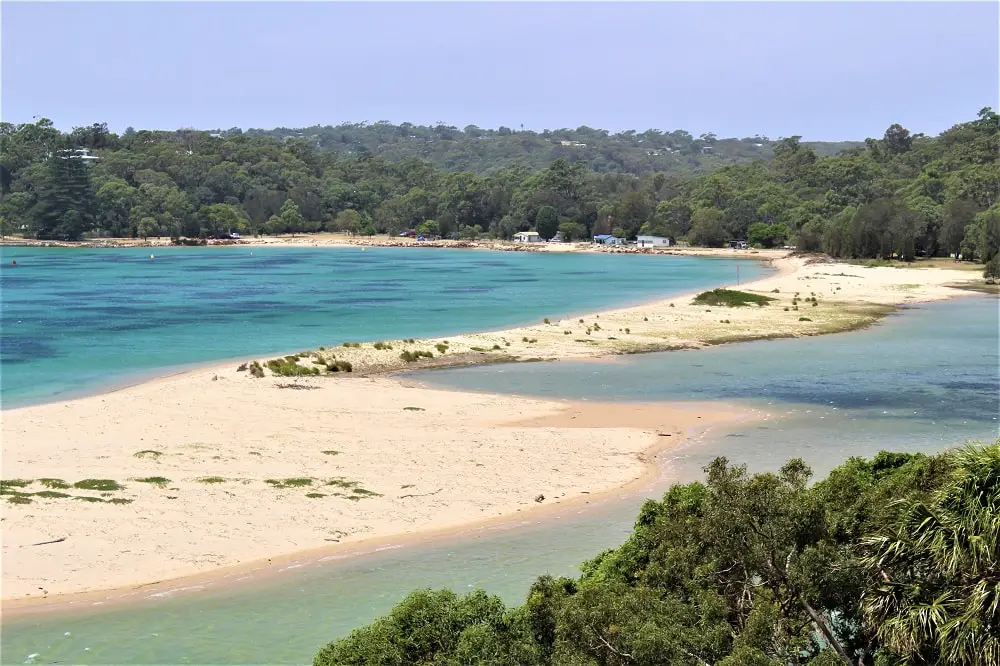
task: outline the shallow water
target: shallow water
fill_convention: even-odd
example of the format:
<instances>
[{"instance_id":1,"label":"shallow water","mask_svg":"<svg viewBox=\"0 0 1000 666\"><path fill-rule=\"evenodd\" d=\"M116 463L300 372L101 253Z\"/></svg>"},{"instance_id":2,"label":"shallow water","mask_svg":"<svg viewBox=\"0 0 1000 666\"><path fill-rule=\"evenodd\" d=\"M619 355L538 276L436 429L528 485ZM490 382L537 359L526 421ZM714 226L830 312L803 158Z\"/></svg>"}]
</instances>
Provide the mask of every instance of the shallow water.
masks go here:
<instances>
[{"instance_id":1,"label":"shallow water","mask_svg":"<svg viewBox=\"0 0 1000 666\"><path fill-rule=\"evenodd\" d=\"M998 300L974 297L912 308L866 331L818 338L752 343L699 351L624 357L609 363L528 364L469 368L414 375L433 384L595 400L740 399L786 418L720 434L704 443L668 453L666 473L654 496L671 480L696 479L702 466L719 454L757 469L773 469L792 456L803 456L820 475L852 455L872 455L882 448L933 452L968 439L996 437L1000 396ZM621 542L630 530L642 496L631 496L593 508L568 510L563 518L505 529L470 532L467 536L290 569L254 585L147 599L120 609L84 611L3 622L3 663L21 663L28 655L39 653L34 663L196 663L209 664L308 663L321 645L387 612L406 592L419 587L448 587L460 591L481 587L519 604L531 582L542 573L573 575L579 562Z\"/></svg>"},{"instance_id":2,"label":"shallow water","mask_svg":"<svg viewBox=\"0 0 1000 666\"><path fill-rule=\"evenodd\" d=\"M744 281L771 273L761 262L666 256L501 252L398 248L278 248L246 247L126 249L0 248L0 399L4 408L69 397L204 362L335 345L341 342L445 335L502 328L566 314L625 305L736 281L737 265Z\"/></svg>"}]
</instances>

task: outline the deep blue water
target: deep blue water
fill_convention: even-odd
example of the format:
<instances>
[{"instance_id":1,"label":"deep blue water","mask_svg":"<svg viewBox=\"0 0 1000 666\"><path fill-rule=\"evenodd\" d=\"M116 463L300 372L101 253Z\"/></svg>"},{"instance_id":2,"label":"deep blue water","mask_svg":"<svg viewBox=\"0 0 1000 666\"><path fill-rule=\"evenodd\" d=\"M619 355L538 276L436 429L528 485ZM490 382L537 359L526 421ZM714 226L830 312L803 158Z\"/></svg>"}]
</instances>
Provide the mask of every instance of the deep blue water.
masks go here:
<instances>
[{"instance_id":1,"label":"deep blue water","mask_svg":"<svg viewBox=\"0 0 1000 666\"><path fill-rule=\"evenodd\" d=\"M71 396L197 363L334 345L342 342L434 336L495 329L573 313L623 305L736 281L737 264L744 281L771 271L759 262L678 257L597 254L495 253L471 250L376 248L276 248L244 247L127 249L0 248L0 399L5 408Z\"/></svg>"}]
</instances>

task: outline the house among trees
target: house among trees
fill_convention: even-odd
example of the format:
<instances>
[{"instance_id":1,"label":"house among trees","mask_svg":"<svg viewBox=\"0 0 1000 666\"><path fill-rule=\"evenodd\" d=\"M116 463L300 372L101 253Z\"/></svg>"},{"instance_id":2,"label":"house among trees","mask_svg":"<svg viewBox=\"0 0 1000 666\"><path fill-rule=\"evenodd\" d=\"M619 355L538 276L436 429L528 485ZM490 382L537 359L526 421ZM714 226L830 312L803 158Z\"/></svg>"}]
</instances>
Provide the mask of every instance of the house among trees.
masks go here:
<instances>
[{"instance_id":1,"label":"house among trees","mask_svg":"<svg viewBox=\"0 0 1000 666\"><path fill-rule=\"evenodd\" d=\"M622 244L625 240L610 234L601 234L593 237L593 242L597 244L608 245L613 245Z\"/></svg>"},{"instance_id":2,"label":"house among trees","mask_svg":"<svg viewBox=\"0 0 1000 666\"><path fill-rule=\"evenodd\" d=\"M515 234L513 237L514 242L530 243L533 242L542 242L543 240L537 231L525 231Z\"/></svg>"},{"instance_id":3,"label":"house among trees","mask_svg":"<svg viewBox=\"0 0 1000 666\"><path fill-rule=\"evenodd\" d=\"M78 148L76 149L69 149L58 151L58 156L62 159L78 159L88 162L100 160L100 157L95 155L91 155L89 149L83 148Z\"/></svg>"},{"instance_id":4,"label":"house among trees","mask_svg":"<svg viewBox=\"0 0 1000 666\"><path fill-rule=\"evenodd\" d=\"M640 247L669 247L671 243L670 239L662 236L644 235L638 235L636 244Z\"/></svg>"},{"instance_id":5,"label":"house among trees","mask_svg":"<svg viewBox=\"0 0 1000 666\"><path fill-rule=\"evenodd\" d=\"M746 240L730 240L728 243L729 248L734 249L748 249L748 244Z\"/></svg>"}]
</instances>

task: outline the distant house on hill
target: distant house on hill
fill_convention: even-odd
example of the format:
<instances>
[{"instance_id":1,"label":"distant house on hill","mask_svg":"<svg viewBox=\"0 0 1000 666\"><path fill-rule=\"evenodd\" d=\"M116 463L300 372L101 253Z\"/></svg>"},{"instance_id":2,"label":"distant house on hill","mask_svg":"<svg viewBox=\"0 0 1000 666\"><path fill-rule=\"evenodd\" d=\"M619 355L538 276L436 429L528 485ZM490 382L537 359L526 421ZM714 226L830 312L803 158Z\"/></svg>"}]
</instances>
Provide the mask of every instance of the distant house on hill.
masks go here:
<instances>
[{"instance_id":1,"label":"distant house on hill","mask_svg":"<svg viewBox=\"0 0 1000 666\"><path fill-rule=\"evenodd\" d=\"M638 247L669 247L671 244L670 238L648 235L638 235L636 243Z\"/></svg>"},{"instance_id":2,"label":"distant house on hill","mask_svg":"<svg viewBox=\"0 0 1000 666\"><path fill-rule=\"evenodd\" d=\"M89 150L85 148L79 148L75 149L69 149L57 151L57 155L62 159L79 159L88 162L100 160L100 157L90 154ZM52 156L50 152L48 156Z\"/></svg>"},{"instance_id":3,"label":"distant house on hill","mask_svg":"<svg viewBox=\"0 0 1000 666\"><path fill-rule=\"evenodd\" d=\"M601 235L597 235L593 237L593 242L597 244L608 245L615 245L623 243L623 239L617 237L611 234L603 234Z\"/></svg>"},{"instance_id":4,"label":"distant house on hill","mask_svg":"<svg viewBox=\"0 0 1000 666\"><path fill-rule=\"evenodd\" d=\"M514 242L530 243L533 242L542 242L543 240L538 232L532 231L518 232L513 237Z\"/></svg>"}]
</instances>

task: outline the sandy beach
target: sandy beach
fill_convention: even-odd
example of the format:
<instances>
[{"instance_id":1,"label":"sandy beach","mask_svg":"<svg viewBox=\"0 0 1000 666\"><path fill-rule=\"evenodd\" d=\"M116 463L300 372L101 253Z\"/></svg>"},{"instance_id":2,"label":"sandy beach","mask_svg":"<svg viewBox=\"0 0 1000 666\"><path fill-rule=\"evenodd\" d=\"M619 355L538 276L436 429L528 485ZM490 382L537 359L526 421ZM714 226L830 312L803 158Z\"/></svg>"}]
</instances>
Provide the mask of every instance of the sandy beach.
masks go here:
<instances>
[{"instance_id":1,"label":"sandy beach","mask_svg":"<svg viewBox=\"0 0 1000 666\"><path fill-rule=\"evenodd\" d=\"M53 597L136 585L214 571L305 550L450 528L568 502L585 502L655 475L655 454L707 430L770 416L727 404L597 405L426 389L387 374L398 370L489 361L583 358L703 346L752 339L824 334L867 326L897 306L961 294L947 285L972 281L977 275L963 270L867 267L820 261L774 252L757 256L773 261L776 275L739 288L776 299L763 307L705 307L687 295L634 307L497 332L430 340L386 341L377 350L370 341L356 347L314 350L298 363L347 361L355 372L316 377L253 377L232 362L81 399L2 412L3 477L9 491L31 494L24 503L3 502L2 596L9 610ZM399 358L403 351L426 351L434 356L408 363Z\"/></svg>"}]
</instances>

